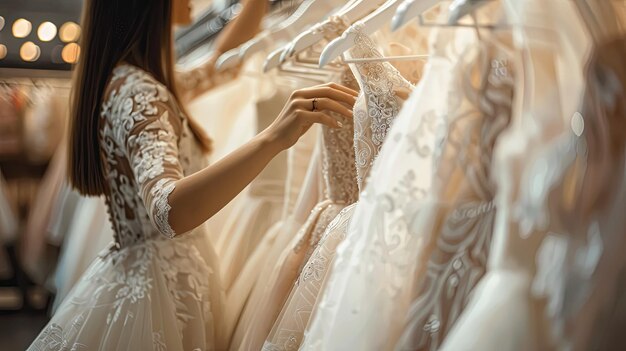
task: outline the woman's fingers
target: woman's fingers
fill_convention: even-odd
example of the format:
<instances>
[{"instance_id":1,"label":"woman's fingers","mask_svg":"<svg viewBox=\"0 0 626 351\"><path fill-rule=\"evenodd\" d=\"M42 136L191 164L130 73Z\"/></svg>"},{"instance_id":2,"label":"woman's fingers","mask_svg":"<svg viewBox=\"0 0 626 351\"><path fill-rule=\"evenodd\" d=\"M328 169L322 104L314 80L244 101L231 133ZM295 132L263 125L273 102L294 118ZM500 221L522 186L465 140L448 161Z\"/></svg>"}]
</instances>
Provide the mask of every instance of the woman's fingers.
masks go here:
<instances>
[{"instance_id":1,"label":"woman's fingers","mask_svg":"<svg viewBox=\"0 0 626 351\"><path fill-rule=\"evenodd\" d=\"M325 113L317 111L313 112L314 111L299 111L299 116L310 123L319 123L327 126L333 128L340 128L344 125L337 119Z\"/></svg>"},{"instance_id":2,"label":"woman's fingers","mask_svg":"<svg viewBox=\"0 0 626 351\"><path fill-rule=\"evenodd\" d=\"M337 102L328 98L313 98L315 99L298 100L296 103L296 108L308 111L322 111L323 110L340 114L350 118L352 117L353 113L351 108L347 108L344 104Z\"/></svg>"},{"instance_id":3,"label":"woman's fingers","mask_svg":"<svg viewBox=\"0 0 626 351\"><path fill-rule=\"evenodd\" d=\"M352 108L348 108L342 104L328 98L320 98L316 100L316 110L325 110L335 112L345 116L352 119L353 113Z\"/></svg>"},{"instance_id":4,"label":"woman's fingers","mask_svg":"<svg viewBox=\"0 0 626 351\"><path fill-rule=\"evenodd\" d=\"M358 92L345 86L339 84L333 83L329 83L325 85L328 86L334 89L339 90L340 90L355 97L359 96L358 95Z\"/></svg>"},{"instance_id":5,"label":"woman's fingers","mask_svg":"<svg viewBox=\"0 0 626 351\"><path fill-rule=\"evenodd\" d=\"M328 98L340 102L344 103L351 107L353 106L356 101L356 97L359 93L354 92L356 95L340 90L325 86L315 87L298 91L298 97L305 99L322 98Z\"/></svg>"}]
</instances>

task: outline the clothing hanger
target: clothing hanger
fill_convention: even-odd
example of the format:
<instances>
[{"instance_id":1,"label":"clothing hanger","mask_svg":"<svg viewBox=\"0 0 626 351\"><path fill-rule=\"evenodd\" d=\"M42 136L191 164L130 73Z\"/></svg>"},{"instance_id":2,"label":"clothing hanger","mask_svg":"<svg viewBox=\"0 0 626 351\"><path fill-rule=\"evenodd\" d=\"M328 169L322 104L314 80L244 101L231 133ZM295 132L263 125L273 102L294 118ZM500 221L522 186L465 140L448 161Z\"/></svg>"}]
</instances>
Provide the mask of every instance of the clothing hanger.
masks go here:
<instances>
[{"instance_id":1,"label":"clothing hanger","mask_svg":"<svg viewBox=\"0 0 626 351\"><path fill-rule=\"evenodd\" d=\"M216 63L216 68L218 71L236 66L257 52L268 49L272 45L278 42L282 42L293 39L306 26L317 21L333 9L332 1L326 0L305 0L291 16L277 28L263 32L259 35L235 49L222 54L218 59Z\"/></svg>"},{"instance_id":2,"label":"clothing hanger","mask_svg":"<svg viewBox=\"0 0 626 351\"><path fill-rule=\"evenodd\" d=\"M357 24L361 26L366 35L372 34L388 23L395 13L396 9L402 2L402 0L387 0L387 2L361 20L357 21L353 26ZM328 44L324 49L319 60L319 66L323 67L354 46L357 35L355 32L349 29L343 32L341 37L337 38ZM363 59L368 61L372 59Z\"/></svg>"},{"instance_id":3,"label":"clothing hanger","mask_svg":"<svg viewBox=\"0 0 626 351\"><path fill-rule=\"evenodd\" d=\"M475 15L479 9L493 0L455 0L454 2L459 3L456 8L457 15L454 17L461 15L454 21L449 20L445 23L428 22L424 20L424 13L416 13L420 27L460 27L476 29L475 28L487 29L492 31L499 30L509 30L511 29L510 25L504 23L484 24L479 24ZM460 23L465 15L469 15L473 18L471 23ZM398 12L402 11L402 5L398 8ZM466 6L465 8L463 4L467 1L469 1ZM394 22L400 18L394 17ZM391 29L396 30L397 28L393 28ZM423 1L421 0L414 0L417 1ZM431 1L429 0L422 0L425 1Z\"/></svg>"},{"instance_id":4,"label":"clothing hanger","mask_svg":"<svg viewBox=\"0 0 626 351\"><path fill-rule=\"evenodd\" d=\"M338 11L335 17L347 23L352 23L364 17L378 8L386 0L353 0ZM297 37L283 53L280 59L280 63L284 62L289 58L305 50L324 39L325 33L318 31L315 25L313 28Z\"/></svg>"},{"instance_id":5,"label":"clothing hanger","mask_svg":"<svg viewBox=\"0 0 626 351\"><path fill-rule=\"evenodd\" d=\"M175 45L177 56L179 61L193 52L197 49L210 42L219 34L224 27L236 14L239 6L238 1L231 0L226 8L217 11L211 12L206 16L202 16L202 21L198 24L192 25L192 28L187 30L176 37Z\"/></svg>"},{"instance_id":6,"label":"clothing hanger","mask_svg":"<svg viewBox=\"0 0 626 351\"><path fill-rule=\"evenodd\" d=\"M264 63L263 70L264 74L268 72L274 68L279 67L281 63L280 58L283 52L287 48L288 44L287 44L275 50L269 54Z\"/></svg>"},{"instance_id":7,"label":"clothing hanger","mask_svg":"<svg viewBox=\"0 0 626 351\"><path fill-rule=\"evenodd\" d=\"M422 17L420 16L426 11L437 4L440 0L406 0L399 5L395 14L392 19L392 23L391 27L394 31L398 29L414 18L419 17L421 22Z\"/></svg>"},{"instance_id":8,"label":"clothing hanger","mask_svg":"<svg viewBox=\"0 0 626 351\"><path fill-rule=\"evenodd\" d=\"M318 21L325 15L332 11L334 7L334 1L330 0L305 0L292 15L286 20L282 26L269 34L271 42L275 42L291 40L305 28ZM256 41L247 43L242 49L242 56L247 57L256 52L260 51L258 48L260 42L267 42L267 38L260 38Z\"/></svg>"},{"instance_id":9,"label":"clothing hanger","mask_svg":"<svg viewBox=\"0 0 626 351\"><path fill-rule=\"evenodd\" d=\"M488 3L484 0L454 0L449 7L449 13L448 24L453 25L457 23L460 19L469 14L474 12Z\"/></svg>"}]
</instances>

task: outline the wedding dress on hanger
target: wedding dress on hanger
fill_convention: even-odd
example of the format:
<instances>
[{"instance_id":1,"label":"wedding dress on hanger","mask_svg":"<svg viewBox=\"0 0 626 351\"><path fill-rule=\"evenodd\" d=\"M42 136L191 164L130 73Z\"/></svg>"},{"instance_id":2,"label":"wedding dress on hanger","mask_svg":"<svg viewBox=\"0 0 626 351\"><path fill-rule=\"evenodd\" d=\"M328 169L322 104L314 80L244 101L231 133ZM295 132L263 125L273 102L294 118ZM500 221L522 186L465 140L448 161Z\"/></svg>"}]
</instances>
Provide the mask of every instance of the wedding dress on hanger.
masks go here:
<instances>
[{"instance_id":1,"label":"wedding dress on hanger","mask_svg":"<svg viewBox=\"0 0 626 351\"><path fill-rule=\"evenodd\" d=\"M299 175L305 176L300 183L301 190L292 206L288 198L285 205L288 212L283 219L268 230L258 249L250 259L232 289L227 302L229 306L233 304L232 299L240 299L232 294L240 294L241 286L249 281L250 277L255 277L255 281L251 291L249 292L232 336L229 349L234 350L244 349L242 344L251 325L258 322L258 310L262 300L268 298L267 291L270 282L274 280L281 268L278 263L283 253L287 250L295 232L302 227L311 211L318 202L323 200L324 196L323 191L321 161L322 135L316 131L316 133L305 135L301 140L314 136L313 141L320 141L315 143L310 157L305 158L306 146L299 152L294 149L299 147L300 141L291 150L296 151L290 169L294 169L293 175L297 178L290 178L289 184L295 185ZM264 258L256 258L261 255L265 255L265 263L259 266L258 262ZM300 169L303 166L307 169L303 174ZM286 194L295 194L295 192L286 191ZM306 140L305 145L311 142Z\"/></svg>"},{"instance_id":2,"label":"wedding dress on hanger","mask_svg":"<svg viewBox=\"0 0 626 351\"><path fill-rule=\"evenodd\" d=\"M253 58L242 67L238 76L227 82L217 85L207 92L197 97L188 104L188 111L207 132L212 139L212 151L209 159L213 163L233 151L254 136L256 122L254 123L256 94L255 88L259 78L255 73L259 64L258 58ZM233 210L237 208L239 203L244 196L245 191L237 196L209 220L207 225L217 253L221 253L220 246L225 242L221 234L228 235L223 229ZM244 72L253 72L248 75Z\"/></svg>"},{"instance_id":3,"label":"wedding dress on hanger","mask_svg":"<svg viewBox=\"0 0 626 351\"><path fill-rule=\"evenodd\" d=\"M536 258L537 270L533 283L533 294L547 299L545 312L552 326L550 338L560 350L578 350L625 349L626 343L623 337L626 294L624 287L626 261L623 254L626 247L626 221L623 215L626 204L626 150L624 129L626 74L622 59L626 53L626 23L624 19L624 2L616 1L576 0L575 4L586 33L592 40L591 50L577 56L586 60L578 62L577 73L583 75L584 91L579 101L563 99L565 123L560 142L551 145L550 159L563 161L550 163L549 171L559 174L552 187L547 187L547 196L524 201L527 208L550 206L550 234L542 242ZM566 45L580 50L579 36L567 27L571 20L564 16L563 4L554 3L560 17L554 18L559 33ZM569 84L567 75L562 75L560 85ZM527 180L522 182L525 189L529 186ZM577 113L567 114L574 109Z\"/></svg>"},{"instance_id":4,"label":"wedding dress on hanger","mask_svg":"<svg viewBox=\"0 0 626 351\"><path fill-rule=\"evenodd\" d=\"M413 87L391 64L382 62L349 64L361 90L354 108L355 131L354 142L357 177L356 181L360 190L364 186L371 166L383 143L388 130L391 126L403 103L401 96L408 97ZM347 226L353 214L354 203L341 211L324 231L312 254L304 266L290 294L264 345L263 350L297 350L302 341L305 330L333 261L336 248L344 237ZM352 25L348 30L356 33L356 44L345 56L350 59L377 58L382 57L374 41L364 34L361 25Z\"/></svg>"},{"instance_id":5,"label":"wedding dress on hanger","mask_svg":"<svg viewBox=\"0 0 626 351\"><path fill-rule=\"evenodd\" d=\"M258 242L242 237L243 242L238 246L248 248L250 255L244 260L239 256L240 248L236 245L230 245L231 250L230 257L239 257L241 265L238 274L234 274L233 269L225 269L231 273L232 281L228 284L226 294L226 322L229 336L241 319L243 310L252 294L258 280L264 282L263 268L268 264L275 264L274 258L277 254L273 246L284 248L291 237L294 229L287 225L291 218L297 199L298 192L302 187L317 135L318 127L314 126L302 136L294 146L280 155L283 159L270 163L273 167L268 166L251 185L249 191L266 204L257 211L256 225L250 226L249 231L255 230L255 234L250 236L258 238ZM274 76L275 89L271 95L257 102L257 109L260 118L264 118L268 124L277 116L292 92L302 87L307 81ZM309 212L318 200L317 198L307 206L303 202L304 211ZM250 201L246 201L245 211L250 212ZM225 252L223 257L229 257L229 252ZM307 188L310 192L316 188Z\"/></svg>"},{"instance_id":6,"label":"wedding dress on hanger","mask_svg":"<svg viewBox=\"0 0 626 351\"><path fill-rule=\"evenodd\" d=\"M231 345L231 350L235 347L244 350L260 350L288 295L291 287L297 277L302 265L307 259L331 220L346 206L355 202L358 196L356 181L356 172L354 163L353 124L351 119L337 116L343 124L343 128L335 129L321 127L321 136L324 144L321 148L322 168L324 187L324 199L316 205L303 225L285 248L283 248L268 280L263 282L261 295L257 300L249 325L242 326L244 330L236 331L237 345ZM316 30L323 31L328 38L334 38L347 28L340 18L332 18L327 22L318 26ZM354 79L344 66L339 70L332 71L332 75L338 75L332 79L340 82L344 85L355 88ZM308 72L329 72L325 70L315 69L311 67Z\"/></svg>"},{"instance_id":7,"label":"wedding dress on hanger","mask_svg":"<svg viewBox=\"0 0 626 351\"><path fill-rule=\"evenodd\" d=\"M623 110L625 72L617 57L624 54L624 42L620 48L601 47L590 50L590 31L586 28L574 1L529 1L522 3L506 0L508 12L518 25L517 43L522 53L520 63L524 75L519 85L525 88L516 107L514 124L496 147L498 178L498 218L488 272L477 288L473 298L444 345L442 350L522 350L535 349L578 350L623 348L623 324L617 316L623 312L612 298L619 297L619 271L624 268L623 250L625 246L623 235L626 224L623 219L624 201L624 138L621 118L614 118L620 102ZM610 28L612 20L609 16L594 22ZM610 3L589 1L605 5Z\"/></svg>"},{"instance_id":8,"label":"wedding dress on hanger","mask_svg":"<svg viewBox=\"0 0 626 351\"><path fill-rule=\"evenodd\" d=\"M510 32L481 32L477 45L470 46L459 61L453 72L456 76L457 95L461 100L459 106L449 112L443 132L446 136L434 175L434 181L421 210L415 214L413 230L424 237L425 247L419 254L425 260L420 262L415 273L411 304L405 316L404 330L394 348L398 350L437 350L463 310L475 287L485 272L490 252L496 209L493 202L496 191L495 180L496 174L493 169L493 152L496 142L511 120L515 71L511 63L512 46Z\"/></svg>"},{"instance_id":9,"label":"wedding dress on hanger","mask_svg":"<svg viewBox=\"0 0 626 351\"><path fill-rule=\"evenodd\" d=\"M222 269L222 284L228 292L249 258L253 253L267 231L273 224L280 220L283 209L282 205L284 198L284 186L287 176L287 152L282 152L271 160L261 173L250 183L236 207L232 208L229 217L225 223L218 243L220 262ZM260 132L270 125L282 109L290 94L277 89L273 79L266 80L259 77L255 85L254 112L252 121L256 132ZM261 61L257 60L256 69L260 70ZM258 53L257 58L264 57L263 53Z\"/></svg>"},{"instance_id":10,"label":"wedding dress on hanger","mask_svg":"<svg viewBox=\"0 0 626 351\"><path fill-rule=\"evenodd\" d=\"M422 224L412 220L421 212L429 213L427 193L436 181L435 176L443 150L447 119L462 107L461 78L463 56L476 41L476 36L472 29L458 28L440 28L431 33L429 58L423 76L396 119L374 164L368 184L360 198L345 238L338 248L331 273L300 350L388 350L393 348L403 329L406 313L412 301L416 270L430 257L422 256L428 241L416 227Z\"/></svg>"},{"instance_id":11,"label":"wedding dress on hanger","mask_svg":"<svg viewBox=\"0 0 626 351\"><path fill-rule=\"evenodd\" d=\"M174 188L174 181L203 168L206 162L183 114L166 88L145 71L127 64L121 64L113 70L107 96L102 104L100 137L107 185L106 198L114 233L115 246L95 260L28 350L70 349L149 350L222 350L226 348L223 332L223 292L220 285L218 262L204 226L176 238L167 220L170 207L166 199Z\"/></svg>"}]
</instances>

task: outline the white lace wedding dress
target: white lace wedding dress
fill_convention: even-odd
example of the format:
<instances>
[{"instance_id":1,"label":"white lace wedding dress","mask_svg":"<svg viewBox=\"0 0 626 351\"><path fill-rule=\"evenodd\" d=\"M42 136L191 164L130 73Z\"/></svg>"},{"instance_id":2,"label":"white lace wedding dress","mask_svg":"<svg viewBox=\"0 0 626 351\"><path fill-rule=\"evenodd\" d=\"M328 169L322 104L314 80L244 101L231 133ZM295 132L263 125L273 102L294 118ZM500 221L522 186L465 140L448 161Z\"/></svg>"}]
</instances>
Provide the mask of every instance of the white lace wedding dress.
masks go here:
<instances>
[{"instance_id":1,"label":"white lace wedding dress","mask_svg":"<svg viewBox=\"0 0 626 351\"><path fill-rule=\"evenodd\" d=\"M201 169L204 165L204 158L183 114L167 89L146 72L128 64L122 64L114 69L108 91L102 106L99 136L105 170L107 188L105 195L114 231L114 246L97 258L70 293L47 325L28 350L225 350L225 338L221 329L223 301L216 258L203 226L185 234L174 232L168 222L168 196L174 189L176 180Z\"/></svg>"},{"instance_id":2,"label":"white lace wedding dress","mask_svg":"<svg viewBox=\"0 0 626 351\"><path fill-rule=\"evenodd\" d=\"M413 87L390 63L370 62L349 65L359 85L361 92L354 107L354 140L356 175L356 182L361 190L364 185L373 162L379 151L391 126L403 103L401 96L408 96ZM310 318L314 311L333 262L337 246L343 240L354 211L355 203L344 208L324 230L310 257L306 262L290 294L263 347L267 351L297 350L301 343ZM375 42L364 33L361 25L353 25L349 30L356 34L355 46L349 50L348 58L382 58Z\"/></svg>"},{"instance_id":3,"label":"white lace wedding dress","mask_svg":"<svg viewBox=\"0 0 626 351\"><path fill-rule=\"evenodd\" d=\"M435 176L445 139L447 118L461 105L460 84L461 72L457 63L476 39L472 29L444 28L431 34L430 55L420 82L404 105L388 134L372 170L367 186L361 195L344 240L338 247L331 273L300 350L392 350L403 330L406 315L414 297L415 273L430 258L425 253L430 238L416 228L424 224L414 221L419 211L430 214L426 194L437 180Z\"/></svg>"}]
</instances>

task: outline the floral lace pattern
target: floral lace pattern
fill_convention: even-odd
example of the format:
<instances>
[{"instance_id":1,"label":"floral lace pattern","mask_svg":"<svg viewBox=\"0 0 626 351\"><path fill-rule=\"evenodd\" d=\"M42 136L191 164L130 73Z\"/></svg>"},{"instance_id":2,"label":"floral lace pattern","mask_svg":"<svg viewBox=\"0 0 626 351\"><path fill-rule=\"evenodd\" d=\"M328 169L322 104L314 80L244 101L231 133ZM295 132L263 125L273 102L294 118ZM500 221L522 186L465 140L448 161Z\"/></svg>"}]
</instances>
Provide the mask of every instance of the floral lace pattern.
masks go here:
<instances>
[{"instance_id":1,"label":"floral lace pattern","mask_svg":"<svg viewBox=\"0 0 626 351\"><path fill-rule=\"evenodd\" d=\"M210 244L201 228L173 240L165 240L176 236L168 221L169 209L168 196L174 189L177 180L206 166L200 147L194 139L186 121L166 88L147 73L135 67L123 64L114 69L110 83L109 94L102 104L100 138L107 185L105 193L115 237L115 244L94 261L59 308L49 323L28 350L80 350L106 348L163 350L177 348L204 350L213 349L222 343L217 328L221 314L221 294L214 269Z\"/></svg>"},{"instance_id":2,"label":"floral lace pattern","mask_svg":"<svg viewBox=\"0 0 626 351\"><path fill-rule=\"evenodd\" d=\"M75 317L72 322L70 329L66 331L58 324L52 323L45 327L41 334L29 349L36 351L83 351L88 349L86 345L76 342L70 342L80 330L84 324L85 320L85 316L81 314Z\"/></svg>"},{"instance_id":3,"label":"floral lace pattern","mask_svg":"<svg viewBox=\"0 0 626 351\"><path fill-rule=\"evenodd\" d=\"M422 78L394 122L371 170L371 176L357 204L344 241L339 245L332 271L300 350L392 350L404 329L405 316L413 301L418 268L428 265L427 249L439 243L430 241L429 233L436 226L430 221L424 221L438 208L438 203L433 197L432 189L438 182L437 173L441 166L446 142L449 117L458 116L461 105L457 83L460 72L456 68L456 62L465 60L464 54L467 47L476 40L469 31L442 29L432 35L429 59ZM427 330L438 331L442 323L429 317L423 327ZM452 270L462 271L464 267L456 263Z\"/></svg>"},{"instance_id":4,"label":"floral lace pattern","mask_svg":"<svg viewBox=\"0 0 626 351\"><path fill-rule=\"evenodd\" d=\"M433 198L430 215L417 218L432 218L433 223L440 221L431 231L424 231L433 249L427 250L428 260L417 269L413 302L408 314L409 322L395 349L437 350L450 329L463 310L472 291L485 273L491 242L495 217L493 202L495 188L492 170L493 151L497 138L508 125L512 115L513 87L513 77L506 58L502 58L489 46L479 46L477 55L470 50L465 57L472 57L471 63L465 64L461 61L459 69L460 78L457 86L465 99L453 110L450 116L439 168L436 172L436 182L430 192ZM482 77L481 84L471 80L471 72L481 72ZM459 171L463 172L464 177L459 183L458 178Z\"/></svg>"},{"instance_id":5,"label":"floral lace pattern","mask_svg":"<svg viewBox=\"0 0 626 351\"><path fill-rule=\"evenodd\" d=\"M161 233L162 233L171 239L175 237L175 233L169 224L169 212L171 208L167 200L170 194L175 188L175 184L169 179L160 179L151 191L151 195L154 199L154 209L153 211L155 220L155 224Z\"/></svg>"},{"instance_id":6,"label":"floral lace pattern","mask_svg":"<svg viewBox=\"0 0 626 351\"><path fill-rule=\"evenodd\" d=\"M186 118L180 118L181 113L167 89L144 72L129 65L120 65L114 71L109 95L103 104L100 136L109 192L106 197L116 235L116 241L121 247L153 237L159 233L170 238L176 236L167 221L169 210L166 197L173 191L174 181L183 177L182 166L189 166L188 158L186 165L181 164L178 158L179 152L190 154L192 148L187 140L193 137L188 129Z\"/></svg>"},{"instance_id":7,"label":"floral lace pattern","mask_svg":"<svg viewBox=\"0 0 626 351\"><path fill-rule=\"evenodd\" d=\"M370 169L380 150L393 121L403 105L403 101L397 94L400 90L408 94L413 88L412 84L402 77L395 67L387 62L367 62L363 63L349 64L359 84L361 91L354 109L355 138L354 136L357 173L359 188L363 190L365 180L369 174ZM348 32L355 33L355 44L346 55L347 58L382 58L381 54L377 49L374 42L363 32L363 23L357 23L349 28Z\"/></svg>"},{"instance_id":8,"label":"floral lace pattern","mask_svg":"<svg viewBox=\"0 0 626 351\"><path fill-rule=\"evenodd\" d=\"M334 260L337 247L345 237L355 207L353 203L334 216L322 221L324 227L316 226L316 230L321 229L320 236L310 243L311 253L305 256L305 263L283 309L263 347L263 351L274 350L298 350L303 340L305 330L314 311L324 283ZM361 186L361 180L367 173L384 140L390 125L400 110L401 102L395 93L396 89L405 88L410 92L411 84L404 80L392 65L377 63L365 63L350 67L361 91L354 108L354 144L352 167L357 176L351 179L351 193L355 193L359 190L353 188L357 185ZM381 57L370 38L364 35L357 26L358 38L355 48L351 50L352 54L360 58L367 58ZM332 179L335 184L327 183L328 187L337 187L336 178L328 177L328 170L325 174L325 180ZM334 148L325 148L332 153ZM327 210L323 215L333 213ZM337 166L346 167L337 162Z\"/></svg>"},{"instance_id":9,"label":"floral lace pattern","mask_svg":"<svg viewBox=\"0 0 626 351\"><path fill-rule=\"evenodd\" d=\"M328 226L319 244L300 273L296 286L292 291L288 300L286 313L281 314L279 327L273 329L269 338L265 341L262 351L294 351L298 350L302 342L307 325L314 310L326 276L335 256L335 248L344 239L355 203L342 210Z\"/></svg>"}]
</instances>

